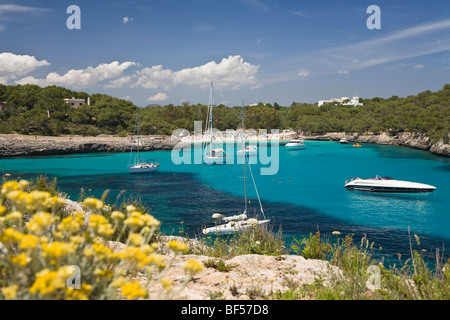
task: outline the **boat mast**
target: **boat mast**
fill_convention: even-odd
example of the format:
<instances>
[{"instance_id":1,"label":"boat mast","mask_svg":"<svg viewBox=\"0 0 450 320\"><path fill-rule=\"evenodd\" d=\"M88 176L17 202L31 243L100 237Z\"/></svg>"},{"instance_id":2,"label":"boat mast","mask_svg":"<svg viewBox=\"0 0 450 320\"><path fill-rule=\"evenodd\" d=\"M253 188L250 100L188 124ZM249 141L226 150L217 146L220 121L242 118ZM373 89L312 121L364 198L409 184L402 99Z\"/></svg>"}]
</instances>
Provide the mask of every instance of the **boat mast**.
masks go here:
<instances>
[{"instance_id":1,"label":"boat mast","mask_svg":"<svg viewBox=\"0 0 450 320\"><path fill-rule=\"evenodd\" d=\"M136 126L138 122L139 112L139 107L137 110L137 114L135 122L134 131L133 129L133 134L131 142L131 148L129 162L129 166L131 166L131 160L133 152L133 146L134 138L136 134Z\"/></svg>"},{"instance_id":2,"label":"boat mast","mask_svg":"<svg viewBox=\"0 0 450 320\"><path fill-rule=\"evenodd\" d=\"M137 119L137 131L138 137L137 154L137 162L139 165L140 161L139 149L140 145L140 133L139 126L140 128L139 119L139 108L138 106Z\"/></svg>"},{"instance_id":3,"label":"boat mast","mask_svg":"<svg viewBox=\"0 0 450 320\"><path fill-rule=\"evenodd\" d=\"M245 135L244 128L245 130L244 119L244 99L242 99L242 125L241 123L242 131L242 144L243 164L244 184L245 201L244 212L245 215L247 212L247 197L246 178L246 168L245 163L246 159L245 148Z\"/></svg>"},{"instance_id":4,"label":"boat mast","mask_svg":"<svg viewBox=\"0 0 450 320\"><path fill-rule=\"evenodd\" d=\"M210 133L210 147L212 151L212 134L213 116L213 109L212 111L213 105L213 82L211 82L210 93L210 125L209 129Z\"/></svg>"}]
</instances>

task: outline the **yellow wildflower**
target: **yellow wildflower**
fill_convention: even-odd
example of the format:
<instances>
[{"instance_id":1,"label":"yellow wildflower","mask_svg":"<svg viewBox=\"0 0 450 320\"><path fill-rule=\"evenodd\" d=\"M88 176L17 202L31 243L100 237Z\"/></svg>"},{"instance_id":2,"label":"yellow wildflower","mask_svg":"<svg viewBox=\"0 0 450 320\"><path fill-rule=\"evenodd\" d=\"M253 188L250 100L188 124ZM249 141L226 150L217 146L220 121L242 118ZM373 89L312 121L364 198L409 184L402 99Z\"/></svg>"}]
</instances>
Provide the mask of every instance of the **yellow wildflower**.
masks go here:
<instances>
[{"instance_id":1,"label":"yellow wildflower","mask_svg":"<svg viewBox=\"0 0 450 320\"><path fill-rule=\"evenodd\" d=\"M10 213L5 216L6 220L13 221L18 221L22 220L22 213L18 211L15 211Z\"/></svg>"},{"instance_id":2,"label":"yellow wildflower","mask_svg":"<svg viewBox=\"0 0 450 320\"><path fill-rule=\"evenodd\" d=\"M135 211L136 211L136 207L132 205L127 205L126 207L126 211L129 213Z\"/></svg>"},{"instance_id":3,"label":"yellow wildflower","mask_svg":"<svg viewBox=\"0 0 450 320\"><path fill-rule=\"evenodd\" d=\"M101 277L112 278L113 276L113 274L111 270L102 270L97 268L96 270L95 268L94 274L97 276Z\"/></svg>"},{"instance_id":4,"label":"yellow wildflower","mask_svg":"<svg viewBox=\"0 0 450 320\"><path fill-rule=\"evenodd\" d=\"M43 210L49 208L46 203L48 199L52 195L48 192L42 191L33 191L29 193L30 203L27 209L32 210Z\"/></svg>"},{"instance_id":5,"label":"yellow wildflower","mask_svg":"<svg viewBox=\"0 0 450 320\"><path fill-rule=\"evenodd\" d=\"M1 205L0 206L0 215L1 215L8 210L7 209L5 206Z\"/></svg>"},{"instance_id":6,"label":"yellow wildflower","mask_svg":"<svg viewBox=\"0 0 450 320\"><path fill-rule=\"evenodd\" d=\"M66 204L65 200L56 196L52 196L54 197L48 197L42 204L44 208L50 208L53 210L57 210Z\"/></svg>"},{"instance_id":7,"label":"yellow wildflower","mask_svg":"<svg viewBox=\"0 0 450 320\"><path fill-rule=\"evenodd\" d=\"M25 234L27 235L24 235L20 243L19 248L24 250L33 249L37 246L39 239L39 238L34 235L30 234Z\"/></svg>"},{"instance_id":8,"label":"yellow wildflower","mask_svg":"<svg viewBox=\"0 0 450 320\"><path fill-rule=\"evenodd\" d=\"M140 248L132 247L127 247L119 253L118 256L121 259L125 259L130 261L136 263L139 268L141 268L145 266L145 265L149 263L148 258L148 257Z\"/></svg>"},{"instance_id":9,"label":"yellow wildflower","mask_svg":"<svg viewBox=\"0 0 450 320\"><path fill-rule=\"evenodd\" d=\"M158 227L160 224L160 222L151 215L147 214L145 214L141 216L141 219L147 226L152 227Z\"/></svg>"},{"instance_id":10,"label":"yellow wildflower","mask_svg":"<svg viewBox=\"0 0 450 320\"><path fill-rule=\"evenodd\" d=\"M20 182L19 180L18 187L20 190L24 190L29 186L29 182L26 180L21 180Z\"/></svg>"},{"instance_id":11,"label":"yellow wildflower","mask_svg":"<svg viewBox=\"0 0 450 320\"><path fill-rule=\"evenodd\" d=\"M162 279L160 280L163 287L166 291L170 292L172 289L173 281L170 279L166 277L162 277L164 278L160 278Z\"/></svg>"},{"instance_id":12,"label":"yellow wildflower","mask_svg":"<svg viewBox=\"0 0 450 320\"><path fill-rule=\"evenodd\" d=\"M189 272L192 276L197 273L203 270L203 266L197 261L192 259L190 260L188 260L183 267L183 269L187 272Z\"/></svg>"},{"instance_id":13,"label":"yellow wildflower","mask_svg":"<svg viewBox=\"0 0 450 320\"><path fill-rule=\"evenodd\" d=\"M158 268L160 270L164 269L166 266L164 256L159 254L154 253L150 255L149 255L146 260L147 264L152 264Z\"/></svg>"},{"instance_id":14,"label":"yellow wildflower","mask_svg":"<svg viewBox=\"0 0 450 320\"><path fill-rule=\"evenodd\" d=\"M21 254L14 256L11 258L11 262L20 266L26 266L31 260L32 259L25 254L27 253L21 253Z\"/></svg>"},{"instance_id":15,"label":"yellow wildflower","mask_svg":"<svg viewBox=\"0 0 450 320\"><path fill-rule=\"evenodd\" d=\"M119 288L126 284L127 283L127 279L125 277L121 276L117 278L111 283L111 286L115 288Z\"/></svg>"},{"instance_id":16,"label":"yellow wildflower","mask_svg":"<svg viewBox=\"0 0 450 320\"><path fill-rule=\"evenodd\" d=\"M5 182L2 186L2 190L1 191L2 195L4 195L12 191L17 190L19 189L19 185L17 181L7 181L9 182Z\"/></svg>"},{"instance_id":17,"label":"yellow wildflower","mask_svg":"<svg viewBox=\"0 0 450 320\"><path fill-rule=\"evenodd\" d=\"M104 237L107 238L112 235L114 231L112 227L108 222L108 221L105 216L99 215L92 215L89 219L89 223L88 227L94 230L99 234Z\"/></svg>"},{"instance_id":18,"label":"yellow wildflower","mask_svg":"<svg viewBox=\"0 0 450 320\"><path fill-rule=\"evenodd\" d=\"M95 253L96 258L98 258L100 260L107 260L105 261L113 260L117 257L116 256L113 252L112 249L109 248L100 243L94 243L92 246L93 253ZM85 256L86 254L86 248L85 250Z\"/></svg>"},{"instance_id":19,"label":"yellow wildflower","mask_svg":"<svg viewBox=\"0 0 450 320\"><path fill-rule=\"evenodd\" d=\"M13 206L21 210L30 209L34 209L35 207L30 208L30 204L31 204L33 200L32 199L28 193L21 190L13 190L15 191L11 191L6 194L6 198L8 199L12 202Z\"/></svg>"},{"instance_id":20,"label":"yellow wildflower","mask_svg":"<svg viewBox=\"0 0 450 320\"><path fill-rule=\"evenodd\" d=\"M188 250L188 246L184 243L180 241L173 240L166 243L166 247L170 249L175 253L182 252L187 252Z\"/></svg>"},{"instance_id":21,"label":"yellow wildflower","mask_svg":"<svg viewBox=\"0 0 450 320\"><path fill-rule=\"evenodd\" d=\"M132 281L134 282L129 282L121 286L121 291L122 295L126 297L129 300L133 300L141 297L144 298L147 296L147 292L140 286L139 281Z\"/></svg>"},{"instance_id":22,"label":"yellow wildflower","mask_svg":"<svg viewBox=\"0 0 450 320\"><path fill-rule=\"evenodd\" d=\"M143 238L140 234L136 233L130 233L128 237L128 239L131 244L135 246L140 246L142 244Z\"/></svg>"},{"instance_id":23,"label":"yellow wildflower","mask_svg":"<svg viewBox=\"0 0 450 320\"><path fill-rule=\"evenodd\" d=\"M26 226L27 230L36 234L39 234L54 222L55 222L56 218L51 215L50 213L46 212L38 212L32 216L30 220Z\"/></svg>"},{"instance_id":24,"label":"yellow wildflower","mask_svg":"<svg viewBox=\"0 0 450 320\"><path fill-rule=\"evenodd\" d=\"M33 294L38 292L42 295L46 295L52 293L58 289L62 289L66 287L66 281L69 276L65 267L58 269L58 271L50 271L49 269L45 269L37 273L35 281L31 287L30 286L29 292Z\"/></svg>"},{"instance_id":25,"label":"yellow wildflower","mask_svg":"<svg viewBox=\"0 0 450 320\"><path fill-rule=\"evenodd\" d=\"M84 284L82 284L80 289L72 288L68 288L64 291L66 291L66 300L89 300L89 296L91 292L92 288L92 285Z\"/></svg>"},{"instance_id":26,"label":"yellow wildflower","mask_svg":"<svg viewBox=\"0 0 450 320\"><path fill-rule=\"evenodd\" d=\"M115 211L111 213L111 218L116 221L122 220L126 217L125 216L122 212L118 211Z\"/></svg>"},{"instance_id":27,"label":"yellow wildflower","mask_svg":"<svg viewBox=\"0 0 450 320\"><path fill-rule=\"evenodd\" d=\"M132 211L134 212L131 212L127 219L124 222L125 225L129 227L134 231L143 226L144 226L145 222L141 220L142 215L143 214L137 211Z\"/></svg>"},{"instance_id":28,"label":"yellow wildflower","mask_svg":"<svg viewBox=\"0 0 450 320\"><path fill-rule=\"evenodd\" d=\"M19 242L23 239L24 235L20 232L12 228L8 228L4 230L3 231L0 235L0 242L6 243L9 242Z\"/></svg>"},{"instance_id":29,"label":"yellow wildflower","mask_svg":"<svg viewBox=\"0 0 450 320\"><path fill-rule=\"evenodd\" d=\"M57 229L67 234L73 234L78 233L81 227L81 224L72 216L68 216L62 220Z\"/></svg>"},{"instance_id":30,"label":"yellow wildflower","mask_svg":"<svg viewBox=\"0 0 450 320\"><path fill-rule=\"evenodd\" d=\"M3 295L6 300L13 300L17 295L18 285L16 284L10 286L2 288L1 291Z\"/></svg>"},{"instance_id":31,"label":"yellow wildflower","mask_svg":"<svg viewBox=\"0 0 450 320\"><path fill-rule=\"evenodd\" d=\"M95 198L86 198L83 203L85 207L86 207L91 210L98 210L102 209L104 205L103 201L100 200Z\"/></svg>"},{"instance_id":32,"label":"yellow wildflower","mask_svg":"<svg viewBox=\"0 0 450 320\"><path fill-rule=\"evenodd\" d=\"M64 242L55 241L49 244L45 243L41 246L43 250L41 254L43 258L51 259L50 260L50 262L53 266L57 262L59 258L70 253L73 253L76 249L76 247L71 245L71 244Z\"/></svg>"}]
</instances>

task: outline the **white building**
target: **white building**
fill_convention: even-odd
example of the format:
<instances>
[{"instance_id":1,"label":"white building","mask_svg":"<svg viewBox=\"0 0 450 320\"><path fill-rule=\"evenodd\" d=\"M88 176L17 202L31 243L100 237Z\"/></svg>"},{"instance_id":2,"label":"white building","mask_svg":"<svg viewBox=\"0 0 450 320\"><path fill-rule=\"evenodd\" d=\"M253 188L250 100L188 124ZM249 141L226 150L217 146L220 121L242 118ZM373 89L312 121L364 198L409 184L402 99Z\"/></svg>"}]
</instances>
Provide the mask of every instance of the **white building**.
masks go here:
<instances>
[{"instance_id":1,"label":"white building","mask_svg":"<svg viewBox=\"0 0 450 320\"><path fill-rule=\"evenodd\" d=\"M359 102L359 97L355 96L350 100L350 101L343 104L344 105L352 105L354 107L361 105L362 105L364 104Z\"/></svg>"},{"instance_id":2,"label":"white building","mask_svg":"<svg viewBox=\"0 0 450 320\"><path fill-rule=\"evenodd\" d=\"M84 99L75 99L74 97L70 99L69 98L65 98L64 100L65 102L70 104L75 108L77 108L85 104L86 102L86 100ZM90 105L90 99L88 96L88 99L87 104Z\"/></svg>"},{"instance_id":3,"label":"white building","mask_svg":"<svg viewBox=\"0 0 450 320\"><path fill-rule=\"evenodd\" d=\"M348 97L336 98L328 100L320 100L318 101L318 105L319 107L327 103L337 102L343 105L353 105L354 107L359 105L363 105L363 104L359 102L359 97L356 97L356 96L351 99ZM345 103L343 102L347 100L351 100L350 101Z\"/></svg>"}]
</instances>

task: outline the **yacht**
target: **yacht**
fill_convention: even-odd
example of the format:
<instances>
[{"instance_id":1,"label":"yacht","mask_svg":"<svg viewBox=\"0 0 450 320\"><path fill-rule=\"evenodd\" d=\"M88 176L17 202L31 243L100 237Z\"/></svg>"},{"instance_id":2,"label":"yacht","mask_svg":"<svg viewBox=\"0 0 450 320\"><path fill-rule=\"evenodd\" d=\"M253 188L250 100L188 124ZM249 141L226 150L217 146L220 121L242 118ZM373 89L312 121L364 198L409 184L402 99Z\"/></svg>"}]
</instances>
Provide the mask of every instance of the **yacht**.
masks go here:
<instances>
[{"instance_id":1,"label":"yacht","mask_svg":"<svg viewBox=\"0 0 450 320\"><path fill-rule=\"evenodd\" d=\"M291 140L284 146L288 149L291 150L295 150L304 149L306 148L304 143L303 139L299 138L301 139L297 139Z\"/></svg>"},{"instance_id":2,"label":"yacht","mask_svg":"<svg viewBox=\"0 0 450 320\"><path fill-rule=\"evenodd\" d=\"M348 141L345 137L339 140L341 141L338 141L342 144L347 144L348 142Z\"/></svg>"},{"instance_id":3,"label":"yacht","mask_svg":"<svg viewBox=\"0 0 450 320\"><path fill-rule=\"evenodd\" d=\"M258 148L254 145L248 145L250 146L246 146L245 149L238 150L236 153L237 153L237 156L242 156L244 154L250 156L256 156L258 151Z\"/></svg>"},{"instance_id":4,"label":"yacht","mask_svg":"<svg viewBox=\"0 0 450 320\"><path fill-rule=\"evenodd\" d=\"M349 182L347 179L345 186L347 190L367 192L382 193L423 193L432 192L437 188L430 185L414 182L395 180L390 177L383 177L375 176L377 177L364 179L356 178L354 181L353 179Z\"/></svg>"}]
</instances>

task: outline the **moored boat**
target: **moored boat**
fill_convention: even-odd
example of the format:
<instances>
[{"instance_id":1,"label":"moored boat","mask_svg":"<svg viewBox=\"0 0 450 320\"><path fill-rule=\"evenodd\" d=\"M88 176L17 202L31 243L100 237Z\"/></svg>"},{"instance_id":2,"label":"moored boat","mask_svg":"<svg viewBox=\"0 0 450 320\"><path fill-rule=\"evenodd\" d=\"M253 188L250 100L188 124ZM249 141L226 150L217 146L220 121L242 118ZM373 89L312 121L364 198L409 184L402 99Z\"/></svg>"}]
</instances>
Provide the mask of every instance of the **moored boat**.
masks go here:
<instances>
[{"instance_id":1,"label":"moored boat","mask_svg":"<svg viewBox=\"0 0 450 320\"><path fill-rule=\"evenodd\" d=\"M377 177L364 179L357 178L353 180L353 179L349 182L347 179L345 186L346 190L378 193L424 193L433 192L437 188L428 184L406 181L396 180L390 177L383 177L375 176Z\"/></svg>"}]
</instances>

